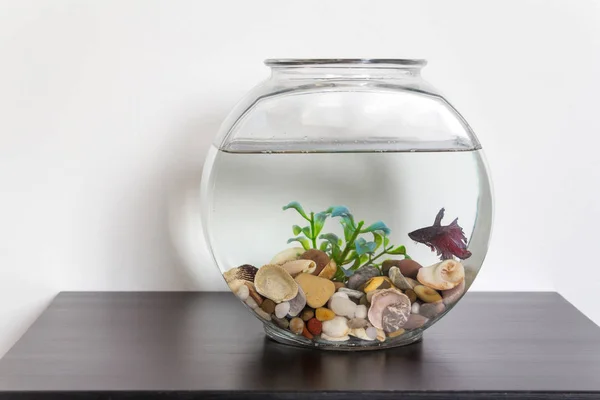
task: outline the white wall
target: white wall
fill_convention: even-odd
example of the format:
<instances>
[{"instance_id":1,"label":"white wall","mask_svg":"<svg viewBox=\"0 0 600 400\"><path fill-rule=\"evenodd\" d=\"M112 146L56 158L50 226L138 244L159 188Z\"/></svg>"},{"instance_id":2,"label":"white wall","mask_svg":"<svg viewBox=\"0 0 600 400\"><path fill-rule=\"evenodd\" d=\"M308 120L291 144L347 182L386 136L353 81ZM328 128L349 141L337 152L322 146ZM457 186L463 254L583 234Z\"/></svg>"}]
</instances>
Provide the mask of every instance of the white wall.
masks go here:
<instances>
[{"instance_id":1,"label":"white wall","mask_svg":"<svg viewBox=\"0 0 600 400\"><path fill-rule=\"evenodd\" d=\"M431 61L423 75L445 93L472 125L486 149L496 188L496 223L490 253L474 288L478 290L558 290L596 321L600 322L598 247L600 164L597 154L600 143L599 97L600 89L600 2L590 1L305 1L43 1L0 1L0 354L4 353L59 290L220 290L224 287L202 244L194 201L205 153L220 123L235 101L268 73L261 60L272 57L423 57Z\"/></svg>"}]
</instances>

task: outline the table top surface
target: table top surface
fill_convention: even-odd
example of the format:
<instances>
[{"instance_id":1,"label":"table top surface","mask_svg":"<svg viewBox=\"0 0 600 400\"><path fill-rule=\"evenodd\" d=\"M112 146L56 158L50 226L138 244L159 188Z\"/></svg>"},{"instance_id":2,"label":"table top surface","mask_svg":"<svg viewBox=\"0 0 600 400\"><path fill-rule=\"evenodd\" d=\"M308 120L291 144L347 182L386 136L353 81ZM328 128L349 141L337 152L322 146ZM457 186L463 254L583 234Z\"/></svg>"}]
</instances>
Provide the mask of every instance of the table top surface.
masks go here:
<instances>
[{"instance_id":1,"label":"table top surface","mask_svg":"<svg viewBox=\"0 0 600 400\"><path fill-rule=\"evenodd\" d=\"M578 392L580 396L600 395L600 329L557 293L469 293L451 313L424 333L424 341L405 347L386 350L346 353L288 347L265 338L261 325L231 293L154 292L140 293L105 292L101 293L60 293L49 307L0 362L0 399L7 394L109 393L129 392L160 393L171 399L176 393L231 394L260 394L260 399L281 393L341 395L345 400L357 393L373 392L376 398L400 392L421 398L442 393L506 393L521 391L551 396L555 393Z\"/></svg>"}]
</instances>

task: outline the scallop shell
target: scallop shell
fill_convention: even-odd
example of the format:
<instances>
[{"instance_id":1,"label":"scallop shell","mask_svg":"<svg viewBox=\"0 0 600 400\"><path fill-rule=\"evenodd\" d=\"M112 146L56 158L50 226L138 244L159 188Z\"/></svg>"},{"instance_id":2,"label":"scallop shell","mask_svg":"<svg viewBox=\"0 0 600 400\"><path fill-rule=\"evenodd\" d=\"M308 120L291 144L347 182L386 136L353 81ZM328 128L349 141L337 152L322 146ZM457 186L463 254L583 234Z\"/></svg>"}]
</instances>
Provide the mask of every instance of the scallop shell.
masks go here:
<instances>
[{"instance_id":1,"label":"scallop shell","mask_svg":"<svg viewBox=\"0 0 600 400\"><path fill-rule=\"evenodd\" d=\"M225 279L228 284L235 280L242 280L250 282L254 282L255 276L258 270L257 268L251 265L246 264L235 268L233 268L225 272L223 275Z\"/></svg>"},{"instance_id":2,"label":"scallop shell","mask_svg":"<svg viewBox=\"0 0 600 400\"><path fill-rule=\"evenodd\" d=\"M420 268L416 279L424 285L437 290L449 290L459 285L464 280L465 274L464 267L460 262L453 260L445 260L441 262L427 267Z\"/></svg>"},{"instance_id":3,"label":"scallop shell","mask_svg":"<svg viewBox=\"0 0 600 400\"><path fill-rule=\"evenodd\" d=\"M394 304L399 304L403 306L402 308L406 308L407 312L407 318L410 313L411 305L409 298L398 290L392 288L390 289L385 289L377 291L371 298L371 307L369 308L368 315L369 322L377 329L383 329L383 313L387 306Z\"/></svg>"},{"instance_id":4,"label":"scallop shell","mask_svg":"<svg viewBox=\"0 0 600 400\"><path fill-rule=\"evenodd\" d=\"M277 303L292 300L298 293L298 286L297 284L289 273L279 265L269 264L260 268L256 274L254 281L256 290L263 296L272 300Z\"/></svg>"}]
</instances>

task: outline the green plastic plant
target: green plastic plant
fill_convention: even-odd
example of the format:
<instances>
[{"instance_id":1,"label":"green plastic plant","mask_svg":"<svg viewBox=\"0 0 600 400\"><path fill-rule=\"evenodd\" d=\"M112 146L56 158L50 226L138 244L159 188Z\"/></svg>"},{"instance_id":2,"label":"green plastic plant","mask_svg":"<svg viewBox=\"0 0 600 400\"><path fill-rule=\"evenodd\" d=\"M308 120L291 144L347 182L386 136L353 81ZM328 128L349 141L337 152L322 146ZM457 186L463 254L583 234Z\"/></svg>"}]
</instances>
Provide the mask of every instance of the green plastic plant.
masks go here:
<instances>
[{"instance_id":1,"label":"green plastic plant","mask_svg":"<svg viewBox=\"0 0 600 400\"><path fill-rule=\"evenodd\" d=\"M295 237L289 239L288 243L296 241L302 244L304 249L317 248L327 253L337 264L337 270L334 280L343 281L357 269L364 265L381 266L381 257L385 255L401 255L406 258L410 258L406 253L406 247L390 245L389 240L390 230L381 220L365 227L365 221L355 222L354 217L346 206L333 206L322 212L316 213L306 213L301 205L297 202L292 202L282 208L283 210L294 209L309 223L304 228L294 224L292 228ZM332 233L320 234L328 217L338 218L344 232L343 239ZM369 241L362 236L366 234L371 235L373 239ZM317 239L323 240L317 246Z\"/></svg>"}]
</instances>

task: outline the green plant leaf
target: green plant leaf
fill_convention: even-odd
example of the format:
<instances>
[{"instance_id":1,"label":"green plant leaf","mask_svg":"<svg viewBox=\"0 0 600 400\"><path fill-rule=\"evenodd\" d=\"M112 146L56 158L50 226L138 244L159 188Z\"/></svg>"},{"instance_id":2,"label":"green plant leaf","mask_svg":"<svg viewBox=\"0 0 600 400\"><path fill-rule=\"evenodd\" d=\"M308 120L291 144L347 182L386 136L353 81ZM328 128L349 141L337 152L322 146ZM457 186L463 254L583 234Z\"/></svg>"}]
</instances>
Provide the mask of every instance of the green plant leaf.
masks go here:
<instances>
[{"instance_id":1,"label":"green plant leaf","mask_svg":"<svg viewBox=\"0 0 600 400\"><path fill-rule=\"evenodd\" d=\"M356 253L361 256L364 254L371 254L375 251L376 243L374 242L368 242L363 238L359 238L355 241L355 245Z\"/></svg>"},{"instance_id":2,"label":"green plant leaf","mask_svg":"<svg viewBox=\"0 0 600 400\"><path fill-rule=\"evenodd\" d=\"M304 219L309 220L310 220L305 212L303 208L298 202L294 201L295 202L291 202L282 208L285 210L292 208L296 210Z\"/></svg>"},{"instance_id":3,"label":"green plant leaf","mask_svg":"<svg viewBox=\"0 0 600 400\"><path fill-rule=\"evenodd\" d=\"M407 259L411 260L412 259L409 255L405 254L404 253L404 258Z\"/></svg>"},{"instance_id":4,"label":"green plant leaf","mask_svg":"<svg viewBox=\"0 0 600 400\"><path fill-rule=\"evenodd\" d=\"M293 238L288 239L287 243L297 242L301 243L302 247L306 250L309 250L310 248L310 243L308 239L304 237L300 236L299 237Z\"/></svg>"},{"instance_id":5,"label":"green plant leaf","mask_svg":"<svg viewBox=\"0 0 600 400\"><path fill-rule=\"evenodd\" d=\"M383 243L383 236L375 232L372 232L374 239L374 241L376 245L375 250L377 250Z\"/></svg>"},{"instance_id":6,"label":"green plant leaf","mask_svg":"<svg viewBox=\"0 0 600 400\"><path fill-rule=\"evenodd\" d=\"M385 235L389 235L391 231L390 230L382 221L377 221L361 231L361 233L374 232L380 232L384 234Z\"/></svg>"},{"instance_id":7,"label":"green plant leaf","mask_svg":"<svg viewBox=\"0 0 600 400\"><path fill-rule=\"evenodd\" d=\"M314 232L315 238L322 230L328 215L326 212L322 212L315 214L314 218L315 234Z\"/></svg>"},{"instance_id":8,"label":"green plant leaf","mask_svg":"<svg viewBox=\"0 0 600 400\"><path fill-rule=\"evenodd\" d=\"M328 252L327 251L330 245L330 243L326 241L324 241L320 244L319 249L320 250L324 252Z\"/></svg>"},{"instance_id":9,"label":"green plant leaf","mask_svg":"<svg viewBox=\"0 0 600 400\"><path fill-rule=\"evenodd\" d=\"M386 235L384 235L384 241L383 239L384 248L387 248L389 244L390 240L388 236Z\"/></svg>"},{"instance_id":10,"label":"green plant leaf","mask_svg":"<svg viewBox=\"0 0 600 400\"><path fill-rule=\"evenodd\" d=\"M406 254L406 250L405 246L401 245L403 246L399 246L388 251L386 252L389 254L400 255L404 255Z\"/></svg>"},{"instance_id":11,"label":"green plant leaf","mask_svg":"<svg viewBox=\"0 0 600 400\"><path fill-rule=\"evenodd\" d=\"M306 226L301 229L303 234L308 238L313 238L310 226Z\"/></svg>"},{"instance_id":12,"label":"green plant leaf","mask_svg":"<svg viewBox=\"0 0 600 400\"><path fill-rule=\"evenodd\" d=\"M342 252L340 248L337 246L333 246L331 252L331 256L334 260L338 266L342 263L342 260L340 260Z\"/></svg>"},{"instance_id":13,"label":"green plant leaf","mask_svg":"<svg viewBox=\"0 0 600 400\"><path fill-rule=\"evenodd\" d=\"M336 234L330 233L326 233L328 234L323 234L319 236L319 240L320 239L324 240L330 243L332 247L339 247L338 242L339 244L339 239Z\"/></svg>"},{"instance_id":14,"label":"green plant leaf","mask_svg":"<svg viewBox=\"0 0 600 400\"><path fill-rule=\"evenodd\" d=\"M349 269L350 271L354 271L360 267L362 265L368 262L369 258L367 254L363 254L355 259L353 264Z\"/></svg>"},{"instance_id":15,"label":"green plant leaf","mask_svg":"<svg viewBox=\"0 0 600 400\"><path fill-rule=\"evenodd\" d=\"M298 235L301 233L302 229L301 227L297 225L293 225L292 230L293 230L293 234L297 236Z\"/></svg>"},{"instance_id":16,"label":"green plant leaf","mask_svg":"<svg viewBox=\"0 0 600 400\"><path fill-rule=\"evenodd\" d=\"M355 230L352 226L348 224L344 221L342 221L342 225L344 233L344 238L346 241L347 242L351 239Z\"/></svg>"}]
</instances>

